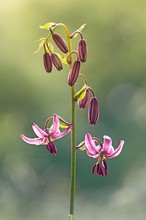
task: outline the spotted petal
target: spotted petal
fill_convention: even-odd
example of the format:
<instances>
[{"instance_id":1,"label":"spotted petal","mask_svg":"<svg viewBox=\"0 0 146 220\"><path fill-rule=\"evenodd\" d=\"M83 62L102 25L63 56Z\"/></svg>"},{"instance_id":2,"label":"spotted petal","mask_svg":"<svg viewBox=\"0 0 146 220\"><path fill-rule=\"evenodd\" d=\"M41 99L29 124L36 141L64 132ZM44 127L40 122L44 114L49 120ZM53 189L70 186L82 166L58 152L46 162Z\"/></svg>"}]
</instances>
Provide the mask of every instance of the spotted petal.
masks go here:
<instances>
[{"instance_id":1,"label":"spotted petal","mask_svg":"<svg viewBox=\"0 0 146 220\"><path fill-rule=\"evenodd\" d=\"M43 139L41 138L29 138L22 134L20 136L23 140L24 141L29 144L36 145L41 145L43 141Z\"/></svg>"},{"instance_id":2,"label":"spotted petal","mask_svg":"<svg viewBox=\"0 0 146 220\"><path fill-rule=\"evenodd\" d=\"M119 155L120 154L124 144L124 141L122 140L121 139L118 145L118 148L111 154L107 157L109 158L113 158Z\"/></svg>"}]
</instances>

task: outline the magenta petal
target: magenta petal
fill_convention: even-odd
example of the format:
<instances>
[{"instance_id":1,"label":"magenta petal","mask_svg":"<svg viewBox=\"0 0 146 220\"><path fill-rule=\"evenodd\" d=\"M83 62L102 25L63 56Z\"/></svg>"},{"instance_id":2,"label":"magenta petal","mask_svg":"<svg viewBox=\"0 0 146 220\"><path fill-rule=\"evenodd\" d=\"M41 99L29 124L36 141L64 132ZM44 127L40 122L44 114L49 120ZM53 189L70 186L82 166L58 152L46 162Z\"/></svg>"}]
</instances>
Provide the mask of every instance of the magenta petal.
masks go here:
<instances>
[{"instance_id":1,"label":"magenta petal","mask_svg":"<svg viewBox=\"0 0 146 220\"><path fill-rule=\"evenodd\" d=\"M51 134L51 141L55 141L54 140L62 138L64 136L70 132L72 128L72 125L70 125L69 127L68 125L68 129L67 127L63 132Z\"/></svg>"},{"instance_id":2,"label":"magenta petal","mask_svg":"<svg viewBox=\"0 0 146 220\"><path fill-rule=\"evenodd\" d=\"M88 133L85 135L85 144L88 151L91 155L97 155L95 154L99 153L96 148L96 146L93 140L92 139L91 135Z\"/></svg>"},{"instance_id":3,"label":"magenta petal","mask_svg":"<svg viewBox=\"0 0 146 220\"><path fill-rule=\"evenodd\" d=\"M36 135L40 138L45 138L43 137L48 136L46 132L39 127L39 126L34 123L33 123L32 127Z\"/></svg>"},{"instance_id":4,"label":"magenta petal","mask_svg":"<svg viewBox=\"0 0 146 220\"><path fill-rule=\"evenodd\" d=\"M89 157L98 158L99 154L100 153L95 153L97 154L89 152L88 148L86 146L86 153Z\"/></svg>"},{"instance_id":5,"label":"magenta petal","mask_svg":"<svg viewBox=\"0 0 146 220\"><path fill-rule=\"evenodd\" d=\"M53 116L53 126L51 130L51 135L56 133L60 133L59 128L59 119L57 115L55 113Z\"/></svg>"},{"instance_id":6,"label":"magenta petal","mask_svg":"<svg viewBox=\"0 0 146 220\"><path fill-rule=\"evenodd\" d=\"M43 139L41 138L29 138L22 134L20 136L23 140L24 141L29 144L35 145L39 145L42 144Z\"/></svg>"},{"instance_id":7,"label":"magenta petal","mask_svg":"<svg viewBox=\"0 0 146 220\"><path fill-rule=\"evenodd\" d=\"M113 158L119 155L120 154L124 144L124 141L122 140L121 139L118 145L118 148L111 154L107 157L109 158Z\"/></svg>"},{"instance_id":8,"label":"magenta petal","mask_svg":"<svg viewBox=\"0 0 146 220\"><path fill-rule=\"evenodd\" d=\"M103 151L108 152L109 151L111 146L112 146L112 142L111 138L105 135L103 137L104 141L103 142Z\"/></svg>"}]
</instances>

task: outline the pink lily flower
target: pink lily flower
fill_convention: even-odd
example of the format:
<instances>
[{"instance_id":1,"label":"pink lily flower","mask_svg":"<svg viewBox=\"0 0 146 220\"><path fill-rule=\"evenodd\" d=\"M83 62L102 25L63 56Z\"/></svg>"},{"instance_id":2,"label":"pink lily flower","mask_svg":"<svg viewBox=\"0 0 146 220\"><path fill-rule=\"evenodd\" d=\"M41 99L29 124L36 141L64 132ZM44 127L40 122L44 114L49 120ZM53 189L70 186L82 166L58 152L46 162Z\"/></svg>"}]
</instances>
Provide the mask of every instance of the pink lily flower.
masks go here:
<instances>
[{"instance_id":1,"label":"pink lily flower","mask_svg":"<svg viewBox=\"0 0 146 220\"><path fill-rule=\"evenodd\" d=\"M92 137L91 136L88 132L85 136L85 143L84 141L86 148L86 152L89 157L93 157L93 158L97 159L97 163L94 164L92 168L92 174L94 174L95 170L98 175L107 176L108 174L108 166L106 160L107 159L111 159L119 155L120 154L124 144L124 141L120 139L117 149L114 150L113 146L112 145L112 139L109 137L105 135L103 137L103 145L99 139ZM97 141L100 144L96 146Z\"/></svg>"},{"instance_id":2,"label":"pink lily flower","mask_svg":"<svg viewBox=\"0 0 146 220\"><path fill-rule=\"evenodd\" d=\"M72 128L72 125L68 125L68 126L65 130L61 132L59 128L60 125L58 115L54 114L53 117L53 123L51 127L43 130L37 125L34 122L32 126L34 133L39 137L35 138L29 138L22 134L20 136L23 140L24 141L29 144L36 145L45 145L48 151L54 155L55 157L57 153L57 151L56 147L53 142L56 140L61 138L70 132Z\"/></svg>"}]
</instances>

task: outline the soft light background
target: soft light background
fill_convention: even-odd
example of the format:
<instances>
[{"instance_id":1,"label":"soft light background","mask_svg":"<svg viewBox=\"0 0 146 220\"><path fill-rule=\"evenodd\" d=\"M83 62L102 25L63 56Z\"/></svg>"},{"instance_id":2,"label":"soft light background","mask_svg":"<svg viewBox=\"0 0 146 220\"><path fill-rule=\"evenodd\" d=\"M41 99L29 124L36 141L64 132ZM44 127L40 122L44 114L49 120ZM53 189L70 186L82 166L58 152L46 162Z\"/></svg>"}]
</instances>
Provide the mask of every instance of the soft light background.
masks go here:
<instances>
[{"instance_id":1,"label":"soft light background","mask_svg":"<svg viewBox=\"0 0 146 220\"><path fill-rule=\"evenodd\" d=\"M77 152L77 172L76 209L76 219L95 219L144 220L146 215L146 165L145 161L146 149L146 45L146 2L142 0L124 0L120 1L114 0L81 1L75 0L53 0L12 0L0 1L0 7L0 220L7 220L56 220L67 219L69 203L70 141L69 135L56 142L58 150L58 156L54 157L46 151L45 147L39 148L28 145L19 138L20 133L34 137L31 126L34 121L42 127L45 120L55 112L70 121L70 89L66 82L68 71L66 66L62 72L53 71L50 75L45 73L42 63L42 52L33 54L37 46L34 41L46 35L46 31L38 29L39 25L52 21L65 23L72 32L84 23L88 23L83 32L85 38L88 42L89 54L88 62L82 65L82 72L86 77L99 98L101 115L97 127L89 126L87 119L87 111L77 110L77 143L82 141L86 132L90 131L92 135L102 138L105 133L113 139L113 146L116 147L119 139L125 139L125 146L120 156L113 160L108 161L109 167L109 176L105 178L91 174L91 168L95 161L91 158L88 158L84 152Z\"/></svg>"}]
</instances>

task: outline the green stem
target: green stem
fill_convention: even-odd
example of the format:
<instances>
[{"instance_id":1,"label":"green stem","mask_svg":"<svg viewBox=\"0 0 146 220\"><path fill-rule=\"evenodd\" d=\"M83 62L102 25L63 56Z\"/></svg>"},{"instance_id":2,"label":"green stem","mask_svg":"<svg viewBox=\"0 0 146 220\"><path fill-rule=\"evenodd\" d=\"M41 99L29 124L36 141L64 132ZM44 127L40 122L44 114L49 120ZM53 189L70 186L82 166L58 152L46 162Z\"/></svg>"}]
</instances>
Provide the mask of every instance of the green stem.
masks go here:
<instances>
[{"instance_id":1,"label":"green stem","mask_svg":"<svg viewBox=\"0 0 146 220\"><path fill-rule=\"evenodd\" d=\"M71 88L71 114L72 120L71 118L73 129L72 127L71 136L71 166L70 183L70 207L69 216L69 220L74 220L74 210L75 196L76 178L76 113L75 104L76 104L74 100L75 90L73 85ZM69 33L67 27L63 24L61 23L57 25L59 25L62 26L65 32L67 40L69 51L70 54L72 51L72 45L71 40L69 36ZM70 67L71 69L72 61L72 57L69 58L71 58Z\"/></svg>"},{"instance_id":2,"label":"green stem","mask_svg":"<svg viewBox=\"0 0 146 220\"><path fill-rule=\"evenodd\" d=\"M72 123L73 127L71 135L71 144L72 142L71 147L71 180L70 197L70 211L69 220L73 220L74 210L74 206L75 192L76 176L76 122L75 107L74 94L75 96L74 86L72 86L71 89L72 105Z\"/></svg>"}]
</instances>

